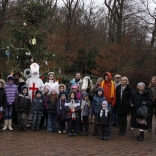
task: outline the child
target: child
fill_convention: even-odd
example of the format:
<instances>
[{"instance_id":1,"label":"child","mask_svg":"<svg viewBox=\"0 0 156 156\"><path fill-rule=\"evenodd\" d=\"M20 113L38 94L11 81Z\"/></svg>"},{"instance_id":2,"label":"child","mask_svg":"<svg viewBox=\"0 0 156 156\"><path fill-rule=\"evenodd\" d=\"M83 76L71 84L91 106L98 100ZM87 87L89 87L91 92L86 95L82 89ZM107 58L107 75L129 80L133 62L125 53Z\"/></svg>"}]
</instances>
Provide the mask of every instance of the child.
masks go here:
<instances>
[{"instance_id":1,"label":"child","mask_svg":"<svg viewBox=\"0 0 156 156\"><path fill-rule=\"evenodd\" d=\"M102 109L100 111L98 118L97 124L99 124L100 128L100 134L99 139L101 140L105 140L105 141L110 139L110 135L109 137L108 132L109 134L108 129L111 122L111 115L109 110L108 109L108 103L107 101L103 101L102 104Z\"/></svg>"},{"instance_id":2,"label":"child","mask_svg":"<svg viewBox=\"0 0 156 156\"><path fill-rule=\"evenodd\" d=\"M75 92L76 94L76 98L77 100L81 100L82 98L81 94L79 90L79 86L77 84L73 84L75 85L72 85L71 90Z\"/></svg>"},{"instance_id":3,"label":"child","mask_svg":"<svg viewBox=\"0 0 156 156\"><path fill-rule=\"evenodd\" d=\"M101 111L102 106L102 102L107 100L105 98L103 95L104 95L103 90L102 88L98 88L93 98L92 102L91 111L91 115L94 115L94 131L92 135L93 136L97 135L98 128L97 121L98 116L100 109Z\"/></svg>"},{"instance_id":4,"label":"child","mask_svg":"<svg viewBox=\"0 0 156 156\"><path fill-rule=\"evenodd\" d=\"M37 90L35 93L35 97L32 102L31 113L33 115L32 120L32 125L31 127L32 131L35 131L35 129L39 131L40 131L40 128L41 116L43 116L43 101L41 97L42 93L40 90Z\"/></svg>"},{"instance_id":5,"label":"child","mask_svg":"<svg viewBox=\"0 0 156 156\"><path fill-rule=\"evenodd\" d=\"M23 131L22 130L26 132L27 131L26 122L26 120L27 122L26 117L29 115L31 107L31 100L29 95L28 94L28 89L25 85L21 87L21 93L20 93L16 96L15 105L15 109L17 113L18 119L18 120L19 131Z\"/></svg>"},{"instance_id":6,"label":"child","mask_svg":"<svg viewBox=\"0 0 156 156\"><path fill-rule=\"evenodd\" d=\"M65 106L65 108L67 112L68 126L69 126L68 129L68 135L69 137L73 136L77 136L79 123L79 116L80 108L80 104L78 100L76 100L76 92L72 91L69 94L69 99L70 100L66 101Z\"/></svg>"},{"instance_id":7,"label":"child","mask_svg":"<svg viewBox=\"0 0 156 156\"><path fill-rule=\"evenodd\" d=\"M55 88L51 88L50 94L47 99L45 103L45 104L47 111L48 116L47 127L47 131L49 132L56 131L56 113L57 115L56 108L58 99L57 90Z\"/></svg>"},{"instance_id":8,"label":"child","mask_svg":"<svg viewBox=\"0 0 156 156\"><path fill-rule=\"evenodd\" d=\"M83 133L83 127L85 127L85 131L84 136L88 136L89 127L89 123L90 109L91 109L90 105L89 96L88 98L89 93L88 95L87 93L83 95L83 98L81 102L81 116L80 131L80 135L84 134Z\"/></svg>"},{"instance_id":9,"label":"child","mask_svg":"<svg viewBox=\"0 0 156 156\"><path fill-rule=\"evenodd\" d=\"M41 97L43 101L43 105L45 105L43 107L44 111L43 112L43 116L41 118L40 128L48 126L47 125L47 110L45 106L46 99L48 98L48 95L50 91L50 86L46 85L44 88L44 95L43 93Z\"/></svg>"},{"instance_id":10,"label":"child","mask_svg":"<svg viewBox=\"0 0 156 156\"><path fill-rule=\"evenodd\" d=\"M15 100L16 94L18 93L18 89L14 83L13 84L14 78L12 75L9 75L7 78L8 81L6 87L5 85L6 96L7 100L6 101L5 111L4 124L4 128L1 130L6 130L8 126L9 130L13 131L11 130L13 130L12 125L12 119L13 107Z\"/></svg>"},{"instance_id":11,"label":"child","mask_svg":"<svg viewBox=\"0 0 156 156\"><path fill-rule=\"evenodd\" d=\"M58 128L58 132L59 134L64 133L65 135L66 132L65 127L65 123L67 119L67 116L65 110L65 102L67 98L67 96L65 92L61 92L63 93L60 93L58 102L57 103L57 114Z\"/></svg>"},{"instance_id":12,"label":"child","mask_svg":"<svg viewBox=\"0 0 156 156\"><path fill-rule=\"evenodd\" d=\"M0 80L0 132L1 130L2 126L1 128L1 123L2 121L1 122L2 118L3 108L6 103L6 93L4 89L5 85L5 81L1 79Z\"/></svg>"}]
</instances>

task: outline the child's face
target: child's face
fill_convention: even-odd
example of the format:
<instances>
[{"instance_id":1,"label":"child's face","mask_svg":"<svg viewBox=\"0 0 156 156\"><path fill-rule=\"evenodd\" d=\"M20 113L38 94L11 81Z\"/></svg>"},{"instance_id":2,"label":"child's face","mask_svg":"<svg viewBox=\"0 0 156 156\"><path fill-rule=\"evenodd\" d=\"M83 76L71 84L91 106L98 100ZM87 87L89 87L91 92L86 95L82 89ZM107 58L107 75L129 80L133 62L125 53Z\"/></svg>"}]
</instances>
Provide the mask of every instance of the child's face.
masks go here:
<instances>
[{"instance_id":1,"label":"child's face","mask_svg":"<svg viewBox=\"0 0 156 156\"><path fill-rule=\"evenodd\" d=\"M84 100L88 100L89 99L87 95L86 97L85 95Z\"/></svg>"},{"instance_id":2,"label":"child's face","mask_svg":"<svg viewBox=\"0 0 156 156\"><path fill-rule=\"evenodd\" d=\"M53 80L54 77L51 73L49 76L49 80Z\"/></svg>"},{"instance_id":3,"label":"child's face","mask_svg":"<svg viewBox=\"0 0 156 156\"><path fill-rule=\"evenodd\" d=\"M60 87L60 92L64 92L64 87Z\"/></svg>"},{"instance_id":4,"label":"child's face","mask_svg":"<svg viewBox=\"0 0 156 156\"><path fill-rule=\"evenodd\" d=\"M107 80L108 82L109 78L108 75L105 75L105 80Z\"/></svg>"},{"instance_id":5,"label":"child's face","mask_svg":"<svg viewBox=\"0 0 156 156\"><path fill-rule=\"evenodd\" d=\"M46 87L44 90L45 93L48 93L49 91L48 87L47 89Z\"/></svg>"},{"instance_id":6,"label":"child's face","mask_svg":"<svg viewBox=\"0 0 156 156\"><path fill-rule=\"evenodd\" d=\"M75 97L74 93L71 93L70 98L72 99L76 98Z\"/></svg>"},{"instance_id":7,"label":"child's face","mask_svg":"<svg viewBox=\"0 0 156 156\"><path fill-rule=\"evenodd\" d=\"M53 95L58 94L54 91L52 91L51 94Z\"/></svg>"},{"instance_id":8,"label":"child's face","mask_svg":"<svg viewBox=\"0 0 156 156\"><path fill-rule=\"evenodd\" d=\"M24 88L22 92L25 96L26 95L28 91L27 91L26 87L25 90Z\"/></svg>"},{"instance_id":9,"label":"child's face","mask_svg":"<svg viewBox=\"0 0 156 156\"><path fill-rule=\"evenodd\" d=\"M72 89L72 91L77 92L77 89Z\"/></svg>"},{"instance_id":10,"label":"child's face","mask_svg":"<svg viewBox=\"0 0 156 156\"><path fill-rule=\"evenodd\" d=\"M107 105L106 104L102 104L102 108L107 108Z\"/></svg>"},{"instance_id":11,"label":"child's face","mask_svg":"<svg viewBox=\"0 0 156 156\"><path fill-rule=\"evenodd\" d=\"M61 100L65 100L65 96L61 96Z\"/></svg>"},{"instance_id":12,"label":"child's face","mask_svg":"<svg viewBox=\"0 0 156 156\"><path fill-rule=\"evenodd\" d=\"M9 83L13 83L13 80L8 80Z\"/></svg>"},{"instance_id":13,"label":"child's face","mask_svg":"<svg viewBox=\"0 0 156 156\"><path fill-rule=\"evenodd\" d=\"M39 93L35 95L37 96L35 97L40 98L41 96L41 94Z\"/></svg>"},{"instance_id":14,"label":"child's face","mask_svg":"<svg viewBox=\"0 0 156 156\"><path fill-rule=\"evenodd\" d=\"M96 84L98 84L98 85L102 82L99 80L98 79Z\"/></svg>"},{"instance_id":15,"label":"child's face","mask_svg":"<svg viewBox=\"0 0 156 156\"><path fill-rule=\"evenodd\" d=\"M0 82L0 88L4 87L3 86L2 82L1 84Z\"/></svg>"},{"instance_id":16,"label":"child's face","mask_svg":"<svg viewBox=\"0 0 156 156\"><path fill-rule=\"evenodd\" d=\"M101 96L103 94L102 91L98 91L98 96Z\"/></svg>"}]
</instances>

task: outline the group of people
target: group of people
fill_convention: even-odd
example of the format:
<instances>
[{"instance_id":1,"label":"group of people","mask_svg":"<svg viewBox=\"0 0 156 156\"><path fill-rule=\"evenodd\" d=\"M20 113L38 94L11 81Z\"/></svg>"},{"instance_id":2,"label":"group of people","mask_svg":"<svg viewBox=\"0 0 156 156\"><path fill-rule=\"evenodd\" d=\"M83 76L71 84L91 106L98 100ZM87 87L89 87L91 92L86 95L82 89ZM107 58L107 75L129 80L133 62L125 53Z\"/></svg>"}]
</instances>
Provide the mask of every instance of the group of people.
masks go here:
<instances>
[{"instance_id":1,"label":"group of people","mask_svg":"<svg viewBox=\"0 0 156 156\"><path fill-rule=\"evenodd\" d=\"M156 94L156 76L152 77L150 84L147 88L143 82L139 82L136 89L134 90L130 87L128 77L122 77L119 74L115 75L115 80L113 81L111 73L105 72L103 77L99 77L93 88L89 91L81 89L83 81L80 73L76 73L74 78L70 82L68 88L63 84L59 84L55 79L55 75L52 71L48 73L48 81L44 84L40 78L39 80L39 66L35 63L30 66L31 70L31 77L27 79L26 83L21 79L19 74L9 75L7 78L7 85L4 80L0 79L0 121L2 121L2 114L5 110L4 121L4 126L2 130L7 130L5 129L13 130L12 125L12 119L14 124L18 123L19 131L27 131L27 128L31 122L31 131L39 130L43 127L46 127L48 132L56 131L60 134L63 133L67 133L69 137L80 135L88 136L89 132L89 120L94 116L94 127L93 136L98 135L100 140L109 140L111 132L112 126L120 127L118 135L124 136L126 134L127 122L127 116L130 112L131 116L130 123L131 129L138 128L140 129L140 135L137 137L139 142L144 139L144 130L152 131L152 122L153 108L155 108Z\"/></svg>"}]
</instances>

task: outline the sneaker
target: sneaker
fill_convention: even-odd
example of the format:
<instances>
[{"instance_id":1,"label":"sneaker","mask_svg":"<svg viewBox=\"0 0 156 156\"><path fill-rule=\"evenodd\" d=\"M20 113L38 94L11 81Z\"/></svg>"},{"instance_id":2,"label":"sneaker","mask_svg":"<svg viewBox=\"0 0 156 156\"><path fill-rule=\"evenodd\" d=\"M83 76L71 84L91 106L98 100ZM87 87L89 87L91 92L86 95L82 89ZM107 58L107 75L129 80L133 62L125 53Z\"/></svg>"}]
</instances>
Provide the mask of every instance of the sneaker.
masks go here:
<instances>
[{"instance_id":1,"label":"sneaker","mask_svg":"<svg viewBox=\"0 0 156 156\"><path fill-rule=\"evenodd\" d=\"M66 134L66 131L64 129L63 133Z\"/></svg>"},{"instance_id":2,"label":"sneaker","mask_svg":"<svg viewBox=\"0 0 156 156\"><path fill-rule=\"evenodd\" d=\"M60 134L62 134L62 132L60 131L57 132Z\"/></svg>"},{"instance_id":3,"label":"sneaker","mask_svg":"<svg viewBox=\"0 0 156 156\"><path fill-rule=\"evenodd\" d=\"M76 135L77 137L77 133L73 133L74 138Z\"/></svg>"}]
</instances>

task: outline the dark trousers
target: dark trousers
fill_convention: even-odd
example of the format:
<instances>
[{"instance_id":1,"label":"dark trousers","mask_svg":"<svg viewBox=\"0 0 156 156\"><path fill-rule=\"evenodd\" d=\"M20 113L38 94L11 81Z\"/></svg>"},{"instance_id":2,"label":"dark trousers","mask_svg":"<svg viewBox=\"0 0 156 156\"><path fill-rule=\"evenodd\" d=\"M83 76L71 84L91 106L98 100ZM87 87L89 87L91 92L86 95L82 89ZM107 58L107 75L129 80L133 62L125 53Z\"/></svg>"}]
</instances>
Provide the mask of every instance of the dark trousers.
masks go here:
<instances>
[{"instance_id":1,"label":"dark trousers","mask_svg":"<svg viewBox=\"0 0 156 156\"><path fill-rule=\"evenodd\" d=\"M127 115L122 114L118 114L119 128L121 131L126 131L127 123Z\"/></svg>"},{"instance_id":2,"label":"dark trousers","mask_svg":"<svg viewBox=\"0 0 156 156\"><path fill-rule=\"evenodd\" d=\"M40 128L44 127L43 126L46 119L46 127L47 125L47 121L48 115L47 114L47 110L44 110L43 115L42 117L41 115L41 119Z\"/></svg>"},{"instance_id":3,"label":"dark trousers","mask_svg":"<svg viewBox=\"0 0 156 156\"><path fill-rule=\"evenodd\" d=\"M65 131L65 121L58 121L58 131Z\"/></svg>"},{"instance_id":4,"label":"dark trousers","mask_svg":"<svg viewBox=\"0 0 156 156\"><path fill-rule=\"evenodd\" d=\"M112 110L112 125L118 125L118 119L116 111L116 106L115 106L111 108Z\"/></svg>"},{"instance_id":5,"label":"dark trousers","mask_svg":"<svg viewBox=\"0 0 156 156\"><path fill-rule=\"evenodd\" d=\"M94 114L94 132L97 132L98 130L98 123L97 125L98 119L98 114Z\"/></svg>"},{"instance_id":6,"label":"dark trousers","mask_svg":"<svg viewBox=\"0 0 156 156\"><path fill-rule=\"evenodd\" d=\"M76 118L76 120L72 120L72 118L70 118L68 119L68 123L69 129L68 127L69 132L72 132L77 133L78 132L79 124L79 118Z\"/></svg>"},{"instance_id":7,"label":"dark trousers","mask_svg":"<svg viewBox=\"0 0 156 156\"><path fill-rule=\"evenodd\" d=\"M35 128L35 127L40 128L41 117L41 113L35 113L33 114L32 123L32 127Z\"/></svg>"},{"instance_id":8,"label":"dark trousers","mask_svg":"<svg viewBox=\"0 0 156 156\"><path fill-rule=\"evenodd\" d=\"M17 112L18 122L18 126L22 127L26 127L26 121L27 123L26 114L25 112Z\"/></svg>"},{"instance_id":9,"label":"dark trousers","mask_svg":"<svg viewBox=\"0 0 156 156\"><path fill-rule=\"evenodd\" d=\"M87 116L83 116L83 120L84 121L80 122L80 132L83 132L83 128L85 128L85 132L89 133L88 132L89 128L89 117Z\"/></svg>"},{"instance_id":10,"label":"dark trousers","mask_svg":"<svg viewBox=\"0 0 156 156\"><path fill-rule=\"evenodd\" d=\"M149 124L148 129L152 129L152 121L153 113L155 110L155 116L156 114L156 102L154 101L152 105L149 109Z\"/></svg>"},{"instance_id":11,"label":"dark trousers","mask_svg":"<svg viewBox=\"0 0 156 156\"><path fill-rule=\"evenodd\" d=\"M109 126L107 125L101 125L100 123L99 128L99 135L102 137L109 136L110 135L108 130L109 128Z\"/></svg>"}]
</instances>

